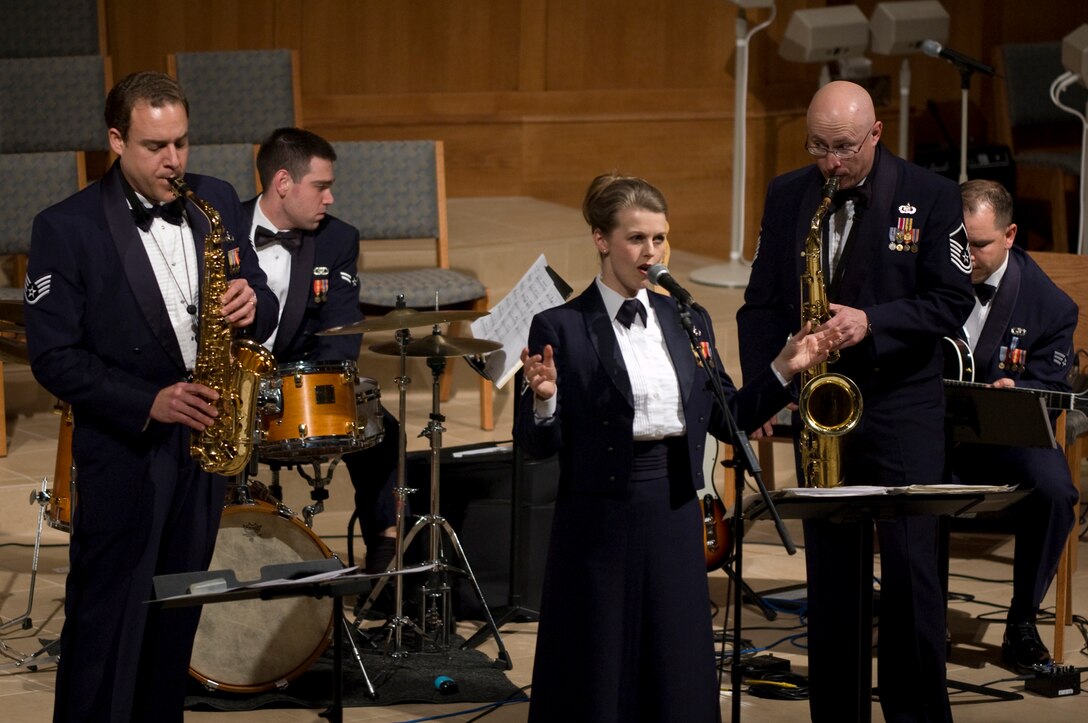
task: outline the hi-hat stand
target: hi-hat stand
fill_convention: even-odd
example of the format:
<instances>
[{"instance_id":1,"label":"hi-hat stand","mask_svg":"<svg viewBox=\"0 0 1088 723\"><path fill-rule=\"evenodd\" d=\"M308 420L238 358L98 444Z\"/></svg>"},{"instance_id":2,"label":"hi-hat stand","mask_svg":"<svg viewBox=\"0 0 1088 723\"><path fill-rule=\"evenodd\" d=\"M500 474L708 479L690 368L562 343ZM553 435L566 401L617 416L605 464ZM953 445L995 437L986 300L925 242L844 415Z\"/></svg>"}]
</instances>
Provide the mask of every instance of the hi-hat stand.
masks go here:
<instances>
[{"instance_id":1,"label":"hi-hat stand","mask_svg":"<svg viewBox=\"0 0 1088 723\"><path fill-rule=\"evenodd\" d=\"M433 566L426 581L420 588L419 629L424 639L432 639L440 648L448 649L453 625L451 611L448 573L453 572L464 576L468 579L484 613L486 628L495 639L498 649L497 658L505 669L511 669L512 663L457 534L449 523L440 513L440 469L441 441L445 418L441 413L441 379L446 366L446 357L442 355L427 356L427 363L432 372L432 409L428 423L420 435L429 438L431 451L430 488L430 510L417 521L407 535L403 535L403 498L409 491L403 486L403 469L399 470L397 530L396 570L403 567L403 552L425 528L429 534L429 558L424 564ZM403 654L400 637L401 629L406 621L402 614L403 595L401 576L397 576L396 609L393 626L395 644L394 655ZM419 348L443 352L447 345L440 335L436 326L430 339L420 340ZM442 531L446 535L461 565L451 565L445 558L441 542ZM373 589L362 610L362 616L378 597L387 579L383 577ZM402 344L402 366L407 355L408 343ZM401 436L404 445L404 425L402 421Z\"/></svg>"},{"instance_id":2,"label":"hi-hat stand","mask_svg":"<svg viewBox=\"0 0 1088 723\"><path fill-rule=\"evenodd\" d=\"M412 341L409 328L400 328L395 331L395 344L400 363L399 375L394 380L398 388L398 418L399 424L397 478L394 490L396 521L394 558L390 572L403 570L405 541L404 529L408 495L416 490L406 487L406 392L411 380L407 373L408 344ZM403 628L407 626L415 628L414 623L403 614L403 575L395 575L394 580L394 615L387 622L393 647L390 654L394 657L402 657L406 655L403 645ZM374 604L391 575L385 574L373 587L365 602L357 611L354 626L358 629L367 613ZM403 298L398 298L398 308L403 309Z\"/></svg>"}]
</instances>

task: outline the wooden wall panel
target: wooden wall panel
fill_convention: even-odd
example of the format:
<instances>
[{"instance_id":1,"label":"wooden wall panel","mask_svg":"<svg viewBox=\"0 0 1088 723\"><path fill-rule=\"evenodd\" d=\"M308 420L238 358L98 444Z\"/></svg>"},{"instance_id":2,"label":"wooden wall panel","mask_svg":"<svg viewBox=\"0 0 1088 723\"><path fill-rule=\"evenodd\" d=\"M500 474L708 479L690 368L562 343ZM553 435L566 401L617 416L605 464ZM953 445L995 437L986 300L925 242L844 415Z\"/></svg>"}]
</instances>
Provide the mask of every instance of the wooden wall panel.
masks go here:
<instances>
[{"instance_id":1,"label":"wooden wall panel","mask_svg":"<svg viewBox=\"0 0 1088 723\"><path fill-rule=\"evenodd\" d=\"M142 68L164 69L167 52L288 46L299 51L305 125L331 139L440 138L446 141L449 196L527 195L577 206L592 175L613 167L647 176L669 194L676 247L726 257L730 214L736 5L722 0L356 0L191 0L182 4L160 0L106 0L107 34L116 78ZM777 19L750 42L746 195L746 256L752 256L766 185L774 175L811 161L803 151L805 106L817 85L819 66L790 63L777 55L791 13L798 8L848 4L848 0L777 0ZM1038 0L1029 4L960 0L943 3L952 16L948 47L988 60L1000 43L1058 39L1088 19L1088 3ZM911 142L938 143L944 138L925 105L933 99L952 135L959 137L959 76L949 63L919 55L911 57ZM995 79L975 76L970 91L971 136L983 141L993 137ZM896 148L900 58L872 56L873 73L890 77L891 103L878 109L889 147ZM770 16L767 10L749 10L751 27ZM857 5L869 16L879 0L858 0Z\"/></svg>"}]
</instances>

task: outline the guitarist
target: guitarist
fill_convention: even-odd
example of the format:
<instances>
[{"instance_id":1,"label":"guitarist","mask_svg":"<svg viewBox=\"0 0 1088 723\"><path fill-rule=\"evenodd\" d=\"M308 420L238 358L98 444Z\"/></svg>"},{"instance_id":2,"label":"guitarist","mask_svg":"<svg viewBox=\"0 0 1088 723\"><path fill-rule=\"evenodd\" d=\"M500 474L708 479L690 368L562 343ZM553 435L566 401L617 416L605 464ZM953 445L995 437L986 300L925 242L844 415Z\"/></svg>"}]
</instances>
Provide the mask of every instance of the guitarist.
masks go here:
<instances>
[{"instance_id":1,"label":"guitarist","mask_svg":"<svg viewBox=\"0 0 1088 723\"><path fill-rule=\"evenodd\" d=\"M1013 201L1007 189L992 180L970 180L961 186L963 209L973 267L972 278L977 301L962 330L973 355L976 381L999 387L1019 387L1068 392L1067 369L1072 353L1072 338L1079 310L1071 298L1059 289L1021 248L1013 246L1018 226L1012 222ZM1079 496L1060 448L1001 447L965 444L953 448L949 457L952 474L964 483L1015 484L1034 491L1014 509L1015 543L1012 596L1002 646L1003 662L1021 674L1030 672L1033 665L1050 663L1050 653L1039 637L1035 622L1039 606L1055 575L1064 543L1074 524L1074 508Z\"/></svg>"}]
</instances>

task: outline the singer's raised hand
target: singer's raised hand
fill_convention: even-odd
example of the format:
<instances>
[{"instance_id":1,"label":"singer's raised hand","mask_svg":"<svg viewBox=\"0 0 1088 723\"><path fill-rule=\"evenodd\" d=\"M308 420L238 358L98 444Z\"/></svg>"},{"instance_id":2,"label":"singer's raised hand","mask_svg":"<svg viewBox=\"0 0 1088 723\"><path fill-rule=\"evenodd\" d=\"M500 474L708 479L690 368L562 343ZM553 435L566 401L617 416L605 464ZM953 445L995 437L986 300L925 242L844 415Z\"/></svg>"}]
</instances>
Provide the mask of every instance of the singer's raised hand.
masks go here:
<instances>
[{"instance_id":1,"label":"singer's raised hand","mask_svg":"<svg viewBox=\"0 0 1088 723\"><path fill-rule=\"evenodd\" d=\"M773 362L774 367L783 377L788 378L827 359L829 352L841 345L841 333L835 329L825 327L816 332L811 331L812 322L808 321L801 329L790 338Z\"/></svg>"},{"instance_id":2,"label":"singer's raised hand","mask_svg":"<svg viewBox=\"0 0 1088 723\"><path fill-rule=\"evenodd\" d=\"M543 354L530 355L528 347L524 348L521 355L521 359L524 369L524 376L525 382L533 391L535 396L542 400L550 399L556 392L556 384L557 376L551 344L544 346Z\"/></svg>"}]
</instances>

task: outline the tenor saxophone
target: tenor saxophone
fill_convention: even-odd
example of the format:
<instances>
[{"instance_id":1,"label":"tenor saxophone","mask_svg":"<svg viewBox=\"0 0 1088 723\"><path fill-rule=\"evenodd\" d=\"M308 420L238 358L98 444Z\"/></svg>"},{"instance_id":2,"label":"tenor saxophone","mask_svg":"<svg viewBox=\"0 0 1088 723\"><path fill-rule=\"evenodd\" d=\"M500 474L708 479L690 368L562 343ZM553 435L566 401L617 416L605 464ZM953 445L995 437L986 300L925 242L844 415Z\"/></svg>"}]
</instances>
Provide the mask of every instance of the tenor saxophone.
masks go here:
<instances>
[{"instance_id":1,"label":"tenor saxophone","mask_svg":"<svg viewBox=\"0 0 1088 723\"><path fill-rule=\"evenodd\" d=\"M802 428L800 435L802 485L809 487L834 487L842 485L840 437L855 428L862 414L862 396L855 382L842 374L828 372L828 364L839 360L839 351L832 351L826 360L802 371L798 404ZM830 176L823 188L821 201L811 222L802 253L805 260L805 269L801 276L801 325L811 321L813 331L831 319L821 259L821 227L840 182L838 176Z\"/></svg>"},{"instance_id":2,"label":"tenor saxophone","mask_svg":"<svg viewBox=\"0 0 1088 723\"><path fill-rule=\"evenodd\" d=\"M224 244L232 239L223 226L219 212L210 204L196 196L182 178L171 179L172 191L195 204L208 219L210 230L204 240L203 283L201 290L197 356L194 371L194 381L214 389L220 395L215 404L218 414L213 423L202 431L192 433L190 449L192 455L206 472L230 476L240 473L246 466L253 449L253 437L259 379L275 369L275 359L269 351L250 339L234 339L232 326L220 313L221 299L228 289Z\"/></svg>"}]
</instances>

